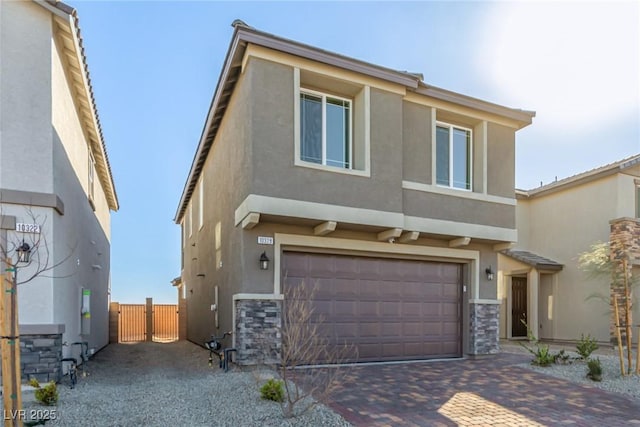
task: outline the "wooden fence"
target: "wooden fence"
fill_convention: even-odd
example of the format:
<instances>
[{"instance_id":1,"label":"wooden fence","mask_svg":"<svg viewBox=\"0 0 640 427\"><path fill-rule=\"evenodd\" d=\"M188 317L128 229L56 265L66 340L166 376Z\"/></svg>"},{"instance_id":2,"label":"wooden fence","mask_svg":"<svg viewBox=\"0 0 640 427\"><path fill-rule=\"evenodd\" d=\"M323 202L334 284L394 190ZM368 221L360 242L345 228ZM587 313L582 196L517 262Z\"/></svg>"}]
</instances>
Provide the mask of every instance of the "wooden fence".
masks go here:
<instances>
[{"instance_id":1,"label":"wooden fence","mask_svg":"<svg viewBox=\"0 0 640 427\"><path fill-rule=\"evenodd\" d=\"M120 304L116 302L110 304L110 342L121 342L119 343L146 341L169 342L185 338L181 332L183 328L179 328L180 318L184 319L186 313L180 316L178 304L153 304L151 298L147 298L146 304ZM183 303L179 306L183 308Z\"/></svg>"}]
</instances>

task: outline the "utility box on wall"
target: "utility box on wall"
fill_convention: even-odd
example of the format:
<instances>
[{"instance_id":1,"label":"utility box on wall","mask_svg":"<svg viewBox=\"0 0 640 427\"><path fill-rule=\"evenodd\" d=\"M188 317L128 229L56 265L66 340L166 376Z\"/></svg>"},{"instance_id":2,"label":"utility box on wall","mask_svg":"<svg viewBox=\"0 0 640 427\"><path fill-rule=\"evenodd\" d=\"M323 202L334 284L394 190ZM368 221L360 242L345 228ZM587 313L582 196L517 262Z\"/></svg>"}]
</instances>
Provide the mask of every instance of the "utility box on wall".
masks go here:
<instances>
[{"instance_id":1,"label":"utility box on wall","mask_svg":"<svg viewBox=\"0 0 640 427\"><path fill-rule=\"evenodd\" d=\"M91 317L90 304L91 290L87 289L82 289L81 314L81 334L86 335L90 334L90 325Z\"/></svg>"}]
</instances>

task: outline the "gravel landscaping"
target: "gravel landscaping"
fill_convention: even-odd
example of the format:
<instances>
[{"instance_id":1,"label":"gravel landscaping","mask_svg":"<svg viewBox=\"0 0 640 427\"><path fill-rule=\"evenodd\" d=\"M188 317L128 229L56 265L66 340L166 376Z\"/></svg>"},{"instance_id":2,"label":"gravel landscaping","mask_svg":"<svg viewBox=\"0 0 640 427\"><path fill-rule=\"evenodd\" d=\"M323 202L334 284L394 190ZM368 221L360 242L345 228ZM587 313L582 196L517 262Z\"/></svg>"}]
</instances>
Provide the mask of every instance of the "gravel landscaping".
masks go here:
<instances>
[{"instance_id":1,"label":"gravel landscaping","mask_svg":"<svg viewBox=\"0 0 640 427\"><path fill-rule=\"evenodd\" d=\"M216 366L208 367L208 351L190 342L175 342L170 344L144 343L110 345L95 355L88 365L89 376L80 377L76 388L70 390L66 376L58 387L60 397L57 407L45 407L34 401L33 392L23 392L23 398L27 419L34 410L41 414L55 414L55 419L46 425L72 426L164 426L168 425L211 426L351 426L342 417L323 405L319 405L303 416L292 419L284 419L278 403L262 400L259 393L259 376L266 378L274 373L268 372L257 373L249 369L241 370L236 368L226 374ZM621 376L617 354L610 349L603 349L593 356L600 358L604 371L602 382L594 382L586 377L587 367L583 360L564 365L556 364L549 367L539 367L526 363L519 366L576 383L627 395L640 401L640 375ZM529 354L518 344L503 345L504 352ZM565 350L572 357L578 356L566 346ZM554 346L552 350L557 352L561 347Z\"/></svg>"},{"instance_id":2,"label":"gravel landscaping","mask_svg":"<svg viewBox=\"0 0 640 427\"><path fill-rule=\"evenodd\" d=\"M89 376L79 378L76 389L70 389L66 377L58 387L60 398L57 407L46 407L34 402L32 394L24 393L24 406L28 417L31 410L55 410L56 419L46 425L75 426L212 426L350 426L343 418L324 406L319 405L303 416L293 419L284 419L278 403L262 400L259 393L259 383L254 372L236 370L225 373L216 366L208 367L208 351L189 342L175 342L170 344L152 343L143 343L110 345L95 355L88 365Z\"/></svg>"},{"instance_id":3,"label":"gravel landscaping","mask_svg":"<svg viewBox=\"0 0 640 427\"><path fill-rule=\"evenodd\" d=\"M586 376L588 371L586 362L582 360L576 360L569 364L555 364L545 367L528 364L522 364L520 366L545 374L583 385L595 387L612 392L625 394L635 399L640 400L640 375L633 374L626 376L621 376L619 358L613 349L608 348L595 352L592 357L600 359L603 370L603 377L601 382L593 381ZM518 346L511 345L504 347L502 351L524 353L528 354L526 350ZM566 353L573 359L579 356L575 351L571 351L569 346L565 347L553 346L552 351L556 352L564 347ZM633 370L635 373L635 351L634 349L633 362ZM626 351L624 355L626 367Z\"/></svg>"}]
</instances>

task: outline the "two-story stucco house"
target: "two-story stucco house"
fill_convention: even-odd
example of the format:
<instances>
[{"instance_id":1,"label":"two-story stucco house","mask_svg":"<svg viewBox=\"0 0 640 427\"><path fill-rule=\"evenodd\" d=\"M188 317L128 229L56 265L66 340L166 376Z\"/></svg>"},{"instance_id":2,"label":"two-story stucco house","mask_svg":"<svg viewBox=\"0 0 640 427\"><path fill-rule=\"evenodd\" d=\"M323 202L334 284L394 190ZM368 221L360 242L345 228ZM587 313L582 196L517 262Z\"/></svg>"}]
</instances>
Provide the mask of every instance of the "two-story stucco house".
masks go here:
<instances>
[{"instance_id":1,"label":"two-story stucco house","mask_svg":"<svg viewBox=\"0 0 640 427\"><path fill-rule=\"evenodd\" d=\"M501 338L522 338L528 335L522 320L542 339L566 341L579 340L582 334L590 334L600 342L608 342L615 337L609 304L610 280L606 277L592 277L579 266L579 255L590 250L591 246L599 242L611 242L622 247L630 256L630 263L636 270L640 266L640 154L632 157L527 191L516 191L518 242L514 247L499 254L499 298L502 302L501 325ZM640 311L637 303L633 312L633 319L640 319ZM594 298L597 294L606 298Z\"/></svg>"},{"instance_id":2,"label":"two-story stucco house","mask_svg":"<svg viewBox=\"0 0 640 427\"><path fill-rule=\"evenodd\" d=\"M348 342L358 349L358 362L452 357L497 352L499 305L495 272L498 252L517 240L514 177L515 133L530 124L535 113L501 106L425 84L419 75L392 70L265 33L235 21L232 40L175 217L182 228L182 279L188 306L188 339L200 344L211 335L231 330L239 364L255 362L264 350L256 343L268 343L276 353L279 347L282 305L286 289L303 283L318 284L313 307L324 317L331 342ZM270 260L266 270L260 268L260 258Z\"/></svg>"},{"instance_id":3,"label":"two-story stucco house","mask_svg":"<svg viewBox=\"0 0 640 427\"><path fill-rule=\"evenodd\" d=\"M40 345L66 355L72 350L61 342L87 341L90 347L98 349L108 344L108 305L110 282L110 212L118 210L118 201L93 96L75 9L62 3L53 1L4 2L0 3L0 130L0 204L2 219L1 242L9 257L16 260L13 249L24 241L32 247L31 266L18 269L18 283L45 268L37 278L18 286L19 321L23 351L23 374L47 380L57 378L60 362L41 361L37 371L29 371L30 364L39 364ZM31 233L34 229L19 224L40 225L40 233Z\"/></svg>"}]
</instances>

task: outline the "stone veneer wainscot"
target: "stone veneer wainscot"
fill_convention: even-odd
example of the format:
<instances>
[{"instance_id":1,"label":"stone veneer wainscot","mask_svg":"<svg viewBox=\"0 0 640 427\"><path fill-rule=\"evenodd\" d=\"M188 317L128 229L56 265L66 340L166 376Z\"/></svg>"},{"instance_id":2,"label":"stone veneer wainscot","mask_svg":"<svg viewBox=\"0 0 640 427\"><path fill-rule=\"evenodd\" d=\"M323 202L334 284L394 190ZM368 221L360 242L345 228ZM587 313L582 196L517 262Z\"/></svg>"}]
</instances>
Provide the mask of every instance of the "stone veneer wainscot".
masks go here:
<instances>
[{"instance_id":1,"label":"stone veneer wainscot","mask_svg":"<svg viewBox=\"0 0 640 427\"><path fill-rule=\"evenodd\" d=\"M282 307L281 301L265 300L237 300L236 305L236 334L235 347L237 351L237 364L244 365L259 363L272 364L280 362L281 347Z\"/></svg>"},{"instance_id":2,"label":"stone veneer wainscot","mask_svg":"<svg viewBox=\"0 0 640 427\"><path fill-rule=\"evenodd\" d=\"M486 300L487 301L470 302L470 320L469 353L473 355L488 354L494 354L499 352L499 323L500 301Z\"/></svg>"}]
</instances>

